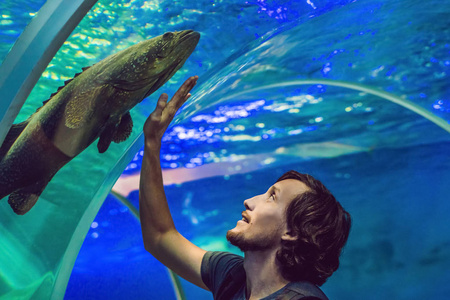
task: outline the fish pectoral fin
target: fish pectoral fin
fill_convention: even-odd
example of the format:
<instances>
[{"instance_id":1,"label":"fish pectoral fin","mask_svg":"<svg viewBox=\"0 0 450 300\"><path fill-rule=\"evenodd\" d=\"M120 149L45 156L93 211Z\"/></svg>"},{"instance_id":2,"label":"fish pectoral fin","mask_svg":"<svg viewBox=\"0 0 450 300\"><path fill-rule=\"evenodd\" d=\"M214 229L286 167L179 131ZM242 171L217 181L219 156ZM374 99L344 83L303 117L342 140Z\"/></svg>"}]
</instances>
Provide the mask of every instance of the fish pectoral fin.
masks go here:
<instances>
[{"instance_id":1,"label":"fish pectoral fin","mask_svg":"<svg viewBox=\"0 0 450 300\"><path fill-rule=\"evenodd\" d=\"M129 112L127 112L117 121L108 120L105 126L100 135L100 137L97 145L99 153L104 153L109 147L112 142L119 143L125 141L130 135L132 130L133 124L131 116Z\"/></svg>"},{"instance_id":2,"label":"fish pectoral fin","mask_svg":"<svg viewBox=\"0 0 450 300\"><path fill-rule=\"evenodd\" d=\"M109 120L106 124L100 135L100 137L97 146L99 153L104 153L109 147L117 130L118 125L120 121L118 121L114 122Z\"/></svg>"},{"instance_id":3,"label":"fish pectoral fin","mask_svg":"<svg viewBox=\"0 0 450 300\"><path fill-rule=\"evenodd\" d=\"M22 132L27 125L28 125L29 121L28 120L17 124L13 124L10 129L5 138L0 148L0 160L4 157L14 143L17 138Z\"/></svg>"},{"instance_id":4,"label":"fish pectoral fin","mask_svg":"<svg viewBox=\"0 0 450 300\"><path fill-rule=\"evenodd\" d=\"M94 89L86 91L82 93L74 95L68 102L65 109L65 125L69 128L76 129L81 127L87 123L93 116L95 111L95 103L98 103L97 98L101 97L102 87L99 87Z\"/></svg>"},{"instance_id":5,"label":"fish pectoral fin","mask_svg":"<svg viewBox=\"0 0 450 300\"><path fill-rule=\"evenodd\" d=\"M47 185L51 178L50 179L42 180L34 184L16 191L12 193L9 197L8 202L11 207L16 214L22 215L28 212L35 204L39 198L41 194Z\"/></svg>"},{"instance_id":6,"label":"fish pectoral fin","mask_svg":"<svg viewBox=\"0 0 450 300\"><path fill-rule=\"evenodd\" d=\"M133 125L133 121L129 112L128 112L123 115L122 115L121 119L113 136L112 139L115 143L119 143L125 141L130 135L132 131Z\"/></svg>"}]
</instances>

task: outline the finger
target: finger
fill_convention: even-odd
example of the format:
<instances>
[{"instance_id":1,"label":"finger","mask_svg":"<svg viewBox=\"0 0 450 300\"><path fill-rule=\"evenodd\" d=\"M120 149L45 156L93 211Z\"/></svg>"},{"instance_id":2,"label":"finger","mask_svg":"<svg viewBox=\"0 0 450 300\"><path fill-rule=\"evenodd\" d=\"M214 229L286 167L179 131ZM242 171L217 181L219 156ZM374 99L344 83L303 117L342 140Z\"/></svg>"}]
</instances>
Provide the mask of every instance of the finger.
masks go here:
<instances>
[{"instance_id":1,"label":"finger","mask_svg":"<svg viewBox=\"0 0 450 300\"><path fill-rule=\"evenodd\" d=\"M175 112L179 110L179 109L191 96L191 95L189 92L188 94L184 96L184 98L179 100L176 107L174 109Z\"/></svg>"},{"instance_id":2,"label":"finger","mask_svg":"<svg viewBox=\"0 0 450 300\"><path fill-rule=\"evenodd\" d=\"M178 90L173 97L174 99L179 100L184 100L184 99L189 92L190 92L197 82L197 80L198 76L193 76L189 78L188 78Z\"/></svg>"},{"instance_id":3,"label":"finger","mask_svg":"<svg viewBox=\"0 0 450 300\"><path fill-rule=\"evenodd\" d=\"M162 93L158 100L156 109L161 110L159 109L163 110L165 107L167 103L168 98L168 94L164 93Z\"/></svg>"},{"instance_id":4,"label":"finger","mask_svg":"<svg viewBox=\"0 0 450 300\"><path fill-rule=\"evenodd\" d=\"M172 98L172 99L169 103L171 109L175 110L175 111L179 109L189 97L187 96L192 89L196 84L198 77L199 76L193 76L189 78L183 83L183 84L177 91Z\"/></svg>"},{"instance_id":5,"label":"finger","mask_svg":"<svg viewBox=\"0 0 450 300\"><path fill-rule=\"evenodd\" d=\"M159 98L155 109L151 115L153 120L160 120L163 111L166 106L167 101L168 99L168 95L165 93L163 93Z\"/></svg>"},{"instance_id":6,"label":"finger","mask_svg":"<svg viewBox=\"0 0 450 300\"><path fill-rule=\"evenodd\" d=\"M181 106L191 97L191 93L187 93L186 95L182 95L184 96L178 100L175 105L176 105L174 109L176 111L178 111Z\"/></svg>"},{"instance_id":7,"label":"finger","mask_svg":"<svg viewBox=\"0 0 450 300\"><path fill-rule=\"evenodd\" d=\"M184 98L192 89L195 85L198 78L198 76L195 76L188 78L179 89L178 89L173 98L180 99L184 99Z\"/></svg>"}]
</instances>

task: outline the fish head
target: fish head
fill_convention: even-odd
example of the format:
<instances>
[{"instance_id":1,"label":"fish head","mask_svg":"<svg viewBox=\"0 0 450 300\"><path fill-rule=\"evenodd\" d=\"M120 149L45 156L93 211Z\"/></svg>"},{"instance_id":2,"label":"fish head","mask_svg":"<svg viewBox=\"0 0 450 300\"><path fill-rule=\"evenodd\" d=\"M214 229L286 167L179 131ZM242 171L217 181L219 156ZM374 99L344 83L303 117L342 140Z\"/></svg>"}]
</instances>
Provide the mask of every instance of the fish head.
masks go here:
<instances>
[{"instance_id":1,"label":"fish head","mask_svg":"<svg viewBox=\"0 0 450 300\"><path fill-rule=\"evenodd\" d=\"M107 84L128 98L132 98L137 101L134 105L157 90L173 76L183 65L194 50L200 38L200 34L192 30L185 30L178 32L169 32L154 38L141 42L126 49L106 59L106 63L100 68L101 72L97 78L103 84Z\"/></svg>"}]
</instances>

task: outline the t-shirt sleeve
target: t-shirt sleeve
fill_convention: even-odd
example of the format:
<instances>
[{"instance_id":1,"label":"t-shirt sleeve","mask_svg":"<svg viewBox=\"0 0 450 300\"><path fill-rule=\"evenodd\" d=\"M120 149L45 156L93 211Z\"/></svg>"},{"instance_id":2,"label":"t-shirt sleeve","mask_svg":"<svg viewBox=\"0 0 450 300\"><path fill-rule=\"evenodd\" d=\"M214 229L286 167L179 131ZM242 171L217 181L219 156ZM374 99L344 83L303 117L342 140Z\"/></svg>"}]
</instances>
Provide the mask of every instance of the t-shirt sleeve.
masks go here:
<instances>
[{"instance_id":1,"label":"t-shirt sleeve","mask_svg":"<svg viewBox=\"0 0 450 300\"><path fill-rule=\"evenodd\" d=\"M210 251L205 254L202 261L201 269L201 273L202 279L205 284L215 296L222 283L228 273L236 266L243 263L243 259L241 256L226 252Z\"/></svg>"}]
</instances>

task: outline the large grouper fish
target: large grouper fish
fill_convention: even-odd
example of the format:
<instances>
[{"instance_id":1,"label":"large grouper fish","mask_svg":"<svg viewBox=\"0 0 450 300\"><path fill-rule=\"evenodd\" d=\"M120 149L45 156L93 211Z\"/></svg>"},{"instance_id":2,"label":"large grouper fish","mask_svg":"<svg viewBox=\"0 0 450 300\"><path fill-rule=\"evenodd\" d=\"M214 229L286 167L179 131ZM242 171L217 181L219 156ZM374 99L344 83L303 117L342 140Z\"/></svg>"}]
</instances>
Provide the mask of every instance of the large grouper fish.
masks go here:
<instances>
[{"instance_id":1,"label":"large grouper fish","mask_svg":"<svg viewBox=\"0 0 450 300\"><path fill-rule=\"evenodd\" d=\"M67 81L38 110L25 121L12 126L0 149L0 200L10 194L8 202L16 214L24 214L32 208L49 182L59 169L80 153L98 138L98 150L101 154L106 151L112 141L118 143L126 140L132 131L132 121L129 110L167 82L184 63L194 50L201 35L191 29L178 32L168 32L163 35L141 42L106 58L90 67L85 68L72 79Z\"/></svg>"}]
</instances>

